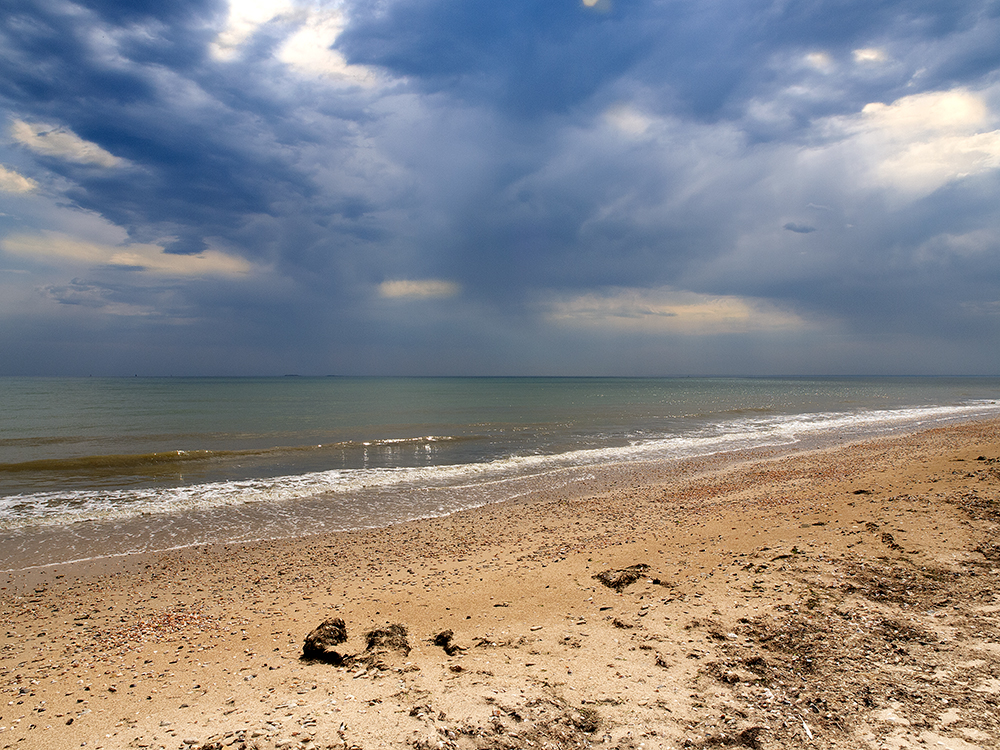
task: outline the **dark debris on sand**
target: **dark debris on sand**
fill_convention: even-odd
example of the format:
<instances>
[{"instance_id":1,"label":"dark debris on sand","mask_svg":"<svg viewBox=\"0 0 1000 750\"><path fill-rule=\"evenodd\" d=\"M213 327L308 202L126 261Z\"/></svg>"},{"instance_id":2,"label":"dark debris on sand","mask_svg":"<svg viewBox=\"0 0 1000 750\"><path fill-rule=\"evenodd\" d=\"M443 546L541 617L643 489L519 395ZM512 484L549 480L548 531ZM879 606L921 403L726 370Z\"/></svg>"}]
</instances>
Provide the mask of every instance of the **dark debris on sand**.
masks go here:
<instances>
[{"instance_id":1,"label":"dark debris on sand","mask_svg":"<svg viewBox=\"0 0 1000 750\"><path fill-rule=\"evenodd\" d=\"M340 666L344 661L344 656L335 647L347 641L347 632L344 620L340 618L332 618L323 622L307 635L304 642L302 658L305 660L320 661Z\"/></svg>"},{"instance_id":2,"label":"dark debris on sand","mask_svg":"<svg viewBox=\"0 0 1000 750\"><path fill-rule=\"evenodd\" d=\"M643 563L639 563L622 569L603 571L592 576L604 585L616 591L620 592L628 586L644 577L651 567L647 564Z\"/></svg>"},{"instance_id":3,"label":"dark debris on sand","mask_svg":"<svg viewBox=\"0 0 1000 750\"><path fill-rule=\"evenodd\" d=\"M407 630L405 626L400 624L393 624L383 628L372 630L365 634L366 644L366 650L370 652L383 651L395 651L405 656L409 654L411 649L407 637Z\"/></svg>"},{"instance_id":4,"label":"dark debris on sand","mask_svg":"<svg viewBox=\"0 0 1000 750\"><path fill-rule=\"evenodd\" d=\"M448 656L453 656L466 650L458 645L453 642L454 633L450 629L441 632L434 636L431 642L435 645L444 649Z\"/></svg>"},{"instance_id":5,"label":"dark debris on sand","mask_svg":"<svg viewBox=\"0 0 1000 750\"><path fill-rule=\"evenodd\" d=\"M952 707L962 706L962 727L992 737L1000 736L1000 717L995 710L995 695L980 686L994 684L1000 675L991 659L969 659L962 642L973 637L1000 640L1000 623L980 613L982 603L992 603L1000 584L1000 571L994 563L992 543L984 542L974 549L986 560L972 557L948 569L914 565L897 549L897 558L848 559L838 564L837 580L820 589L815 581L802 580L810 598L778 608L776 615L741 620L734 628L734 638L720 641L722 658L703 665L700 675L730 690L730 699L746 721L767 726L768 747L841 747L869 727L908 726L916 734L936 727L937 718ZM973 517L982 510L985 492L967 511ZM870 722L873 715L890 715L889 723ZM709 738L713 744L740 744Z\"/></svg>"}]
</instances>

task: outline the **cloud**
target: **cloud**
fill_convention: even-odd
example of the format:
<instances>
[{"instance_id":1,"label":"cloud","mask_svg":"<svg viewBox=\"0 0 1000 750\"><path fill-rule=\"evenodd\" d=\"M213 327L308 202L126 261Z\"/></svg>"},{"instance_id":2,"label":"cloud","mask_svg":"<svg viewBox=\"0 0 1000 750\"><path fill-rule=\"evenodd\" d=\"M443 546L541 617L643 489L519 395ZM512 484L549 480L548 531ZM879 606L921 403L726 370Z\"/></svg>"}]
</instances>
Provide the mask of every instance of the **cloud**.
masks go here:
<instances>
[{"instance_id":1,"label":"cloud","mask_svg":"<svg viewBox=\"0 0 1000 750\"><path fill-rule=\"evenodd\" d=\"M425 279L421 280L388 280L381 283L378 288L379 294L382 298L395 299L406 299L415 300L453 297L460 292L460 285L452 281L433 279Z\"/></svg>"},{"instance_id":2,"label":"cloud","mask_svg":"<svg viewBox=\"0 0 1000 750\"><path fill-rule=\"evenodd\" d=\"M229 0L226 24L209 47L214 57L221 60L232 60L238 55L240 47L247 42L258 29L265 24L286 14L292 13L295 6L291 0Z\"/></svg>"},{"instance_id":3,"label":"cloud","mask_svg":"<svg viewBox=\"0 0 1000 750\"><path fill-rule=\"evenodd\" d=\"M357 2L350 11L350 23L338 38L337 47L351 64L374 66L421 92L446 94L449 99L529 118L548 113L565 113L626 71L642 49L649 48L663 24L642 25L649 9L642 3L633 14L622 13L617 4L597 2L592 9L576 3L537 3L526 0L470 5L442 0L402 0L381 5Z\"/></svg>"},{"instance_id":4,"label":"cloud","mask_svg":"<svg viewBox=\"0 0 1000 750\"><path fill-rule=\"evenodd\" d=\"M963 136L945 136L910 143L885 158L878 164L875 173L880 180L900 190L919 195L926 194L950 182L1000 168L1000 130Z\"/></svg>"},{"instance_id":5,"label":"cloud","mask_svg":"<svg viewBox=\"0 0 1000 750\"><path fill-rule=\"evenodd\" d=\"M343 12L333 10L307 13L296 31L283 42L276 54L277 59L291 66L302 74L321 76L327 79L355 85L374 86L379 80L375 70L362 65L349 65L342 54L333 47L344 26Z\"/></svg>"},{"instance_id":6,"label":"cloud","mask_svg":"<svg viewBox=\"0 0 1000 750\"><path fill-rule=\"evenodd\" d=\"M17 193L26 193L34 191L38 186L37 182L29 178L23 176L17 172L0 165L0 192Z\"/></svg>"},{"instance_id":7,"label":"cloud","mask_svg":"<svg viewBox=\"0 0 1000 750\"><path fill-rule=\"evenodd\" d=\"M990 112L981 97L963 87L950 90L930 92L901 98L888 105L876 102L866 105L861 113L868 127L884 131L888 136L908 140L917 137L935 137L943 135L962 134L977 130L987 123L990 117Z\"/></svg>"},{"instance_id":8,"label":"cloud","mask_svg":"<svg viewBox=\"0 0 1000 750\"><path fill-rule=\"evenodd\" d=\"M657 334L709 335L774 331L799 331L811 327L795 314L780 310L766 301L730 296L710 295L666 288L655 289L613 288L574 296L557 296L546 304L548 319L562 325Z\"/></svg>"},{"instance_id":9,"label":"cloud","mask_svg":"<svg viewBox=\"0 0 1000 750\"><path fill-rule=\"evenodd\" d=\"M804 59L806 65L823 73L829 73L833 71L834 67L834 61L830 54L824 51L808 53Z\"/></svg>"},{"instance_id":10,"label":"cloud","mask_svg":"<svg viewBox=\"0 0 1000 750\"><path fill-rule=\"evenodd\" d=\"M817 231L816 227L790 222L783 225L783 229L797 233L805 234Z\"/></svg>"},{"instance_id":11,"label":"cloud","mask_svg":"<svg viewBox=\"0 0 1000 750\"><path fill-rule=\"evenodd\" d=\"M140 351L175 370L189 360L187 339L160 343L154 322L180 316L219 370L262 362L315 371L369 371L573 371L573 367L624 368L619 332L646 355L645 372L663 372L664 337L683 338L697 371L722 370L746 332L745 354L766 339L776 347L753 355L761 368L819 368L816 319L845 334L834 366L869 368L863 353L890 351L875 338L908 335L912 362L938 368L935 341L994 340L989 316L968 317L996 300L997 278L986 261L1000 233L995 203L1000 19L980 0L945 3L777 3L765 12L734 0L696 5L655 2L540 3L530 0L470 4L448 0L183 0L152 2L10 0L11 11L0 15L0 105L20 135L0 141L0 159L44 186L25 196L0 191L6 264L30 273L3 273L4 339L31 349L35 323L7 291L40 304L36 289L49 289L43 314L60 317L51 339L60 340L86 308L132 316L133 339L101 332L100 314L90 329L72 328L78 342L101 337L127 361ZM1000 361L970 343L965 361Z\"/></svg>"},{"instance_id":12,"label":"cloud","mask_svg":"<svg viewBox=\"0 0 1000 750\"><path fill-rule=\"evenodd\" d=\"M345 14L342 7L325 7L286 0L231 0L225 26L210 45L211 56L220 61L234 63L239 61L242 53L252 46L254 36L266 28L276 41L273 51L274 57L300 74L321 77L327 80L354 85L373 86L378 82L378 75L371 69L361 65L349 65L340 52L333 48L345 25Z\"/></svg>"},{"instance_id":13,"label":"cloud","mask_svg":"<svg viewBox=\"0 0 1000 750\"><path fill-rule=\"evenodd\" d=\"M876 48L865 48L861 49L856 49L852 51L853 58L856 63L871 63L884 62L887 58L883 50Z\"/></svg>"},{"instance_id":14,"label":"cloud","mask_svg":"<svg viewBox=\"0 0 1000 750\"><path fill-rule=\"evenodd\" d=\"M61 158L74 163L94 165L107 168L123 165L123 160L106 151L96 144L82 139L68 128L42 123L30 123L20 120L14 120L11 129L11 134L14 139L34 152L44 156Z\"/></svg>"},{"instance_id":15,"label":"cloud","mask_svg":"<svg viewBox=\"0 0 1000 750\"><path fill-rule=\"evenodd\" d=\"M129 302L116 299L121 291L109 286L90 282L74 278L69 284L44 286L39 290L45 299L64 305L92 310L105 314L123 317L162 317L163 311L157 309L158 295L147 293L145 302Z\"/></svg>"},{"instance_id":16,"label":"cloud","mask_svg":"<svg viewBox=\"0 0 1000 750\"><path fill-rule=\"evenodd\" d=\"M997 118L981 95L962 87L948 90L928 92L900 98L888 104L871 102L855 115L834 117L817 121L817 132L824 132L832 139L829 143L803 151L802 162L827 163L832 157L860 166L860 177L870 187L890 188L899 199L911 200L925 196L949 183L1000 168L1000 130L994 128Z\"/></svg>"},{"instance_id":17,"label":"cloud","mask_svg":"<svg viewBox=\"0 0 1000 750\"><path fill-rule=\"evenodd\" d=\"M645 133L653 123L653 119L627 104L623 104L611 108L605 112L605 117L610 124L619 130L631 136L639 136Z\"/></svg>"},{"instance_id":18,"label":"cloud","mask_svg":"<svg viewBox=\"0 0 1000 750\"><path fill-rule=\"evenodd\" d=\"M881 141L886 152L874 171L879 179L907 192L925 194L951 181L1000 167L1000 130L986 130L994 117L981 97L963 88L933 92L902 98L889 105L878 103L868 104L862 112L862 127Z\"/></svg>"},{"instance_id":19,"label":"cloud","mask_svg":"<svg viewBox=\"0 0 1000 750\"><path fill-rule=\"evenodd\" d=\"M214 250L208 250L196 255L165 254L161 246L148 244L113 246L83 241L64 235L49 232L37 235L16 235L5 238L0 244L5 253L45 263L68 263L89 267L105 266L170 277L204 277L208 276L241 277L253 270L251 264L244 259Z\"/></svg>"}]
</instances>

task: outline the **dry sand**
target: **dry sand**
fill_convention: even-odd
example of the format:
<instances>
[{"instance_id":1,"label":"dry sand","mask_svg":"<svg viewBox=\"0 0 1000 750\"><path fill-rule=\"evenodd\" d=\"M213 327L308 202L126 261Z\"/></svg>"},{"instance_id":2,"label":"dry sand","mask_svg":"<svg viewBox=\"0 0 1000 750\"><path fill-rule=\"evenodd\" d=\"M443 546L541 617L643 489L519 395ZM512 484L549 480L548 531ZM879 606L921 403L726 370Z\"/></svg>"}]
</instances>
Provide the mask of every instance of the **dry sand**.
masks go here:
<instances>
[{"instance_id":1,"label":"dry sand","mask_svg":"<svg viewBox=\"0 0 1000 750\"><path fill-rule=\"evenodd\" d=\"M626 471L617 487L589 499L552 498L500 505L393 528L246 546L218 546L12 574L0 582L5 635L0 653L0 748L287 748L676 748L685 747L812 748L1000 748L1000 546L1000 423L991 421L786 457L757 453L687 463L669 473ZM318 623L337 616L348 626L344 666L301 660L303 639ZM408 654L398 630L387 645L365 635L393 624L405 627ZM618 591L594 576L630 569Z\"/></svg>"}]
</instances>

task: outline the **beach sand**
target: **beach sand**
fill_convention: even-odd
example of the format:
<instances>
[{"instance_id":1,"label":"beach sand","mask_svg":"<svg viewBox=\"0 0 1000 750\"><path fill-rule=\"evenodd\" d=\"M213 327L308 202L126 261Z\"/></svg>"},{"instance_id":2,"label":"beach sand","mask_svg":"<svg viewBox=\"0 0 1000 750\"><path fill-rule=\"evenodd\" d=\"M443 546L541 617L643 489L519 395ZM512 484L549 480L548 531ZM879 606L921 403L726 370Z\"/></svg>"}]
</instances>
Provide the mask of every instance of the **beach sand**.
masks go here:
<instances>
[{"instance_id":1,"label":"beach sand","mask_svg":"<svg viewBox=\"0 0 1000 750\"><path fill-rule=\"evenodd\" d=\"M545 497L377 530L239 546L214 546L8 574L0 581L5 635L0 653L0 748L288 748L806 748L1000 748L1000 422L983 422L793 455L756 452L719 456L670 468L623 467L618 482L590 498ZM301 659L305 636L322 621L340 617L348 628L341 666Z\"/></svg>"}]
</instances>

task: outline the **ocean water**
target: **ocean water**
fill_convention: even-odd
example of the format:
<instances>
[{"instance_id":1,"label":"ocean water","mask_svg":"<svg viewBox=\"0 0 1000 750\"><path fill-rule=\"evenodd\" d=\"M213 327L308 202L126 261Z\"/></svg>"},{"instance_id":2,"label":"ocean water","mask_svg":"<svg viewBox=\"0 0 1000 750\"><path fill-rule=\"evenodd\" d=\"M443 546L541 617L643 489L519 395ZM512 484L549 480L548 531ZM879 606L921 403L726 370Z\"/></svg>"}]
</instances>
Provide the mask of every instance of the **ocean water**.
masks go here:
<instances>
[{"instance_id":1,"label":"ocean water","mask_svg":"<svg viewBox=\"0 0 1000 750\"><path fill-rule=\"evenodd\" d=\"M213 542L238 542L386 525L549 491L583 494L605 468L648 462L663 466L680 459L761 446L813 446L1000 415L1000 378L701 379L541 378L283 378L0 378L0 570Z\"/></svg>"}]
</instances>

